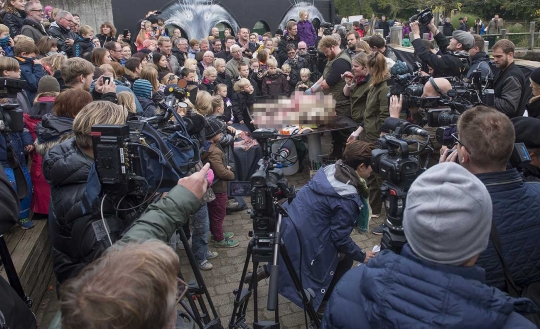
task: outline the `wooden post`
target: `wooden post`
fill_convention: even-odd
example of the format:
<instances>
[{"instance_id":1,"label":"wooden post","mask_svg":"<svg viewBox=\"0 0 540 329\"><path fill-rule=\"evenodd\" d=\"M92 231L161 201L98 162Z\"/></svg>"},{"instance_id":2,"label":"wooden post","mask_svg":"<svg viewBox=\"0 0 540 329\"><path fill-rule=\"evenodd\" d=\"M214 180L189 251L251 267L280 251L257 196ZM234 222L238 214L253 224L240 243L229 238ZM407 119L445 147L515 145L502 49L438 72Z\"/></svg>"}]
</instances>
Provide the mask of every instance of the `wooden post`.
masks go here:
<instances>
[{"instance_id":1,"label":"wooden post","mask_svg":"<svg viewBox=\"0 0 540 329\"><path fill-rule=\"evenodd\" d=\"M501 29L501 39L506 39L506 35L507 31L506 29Z\"/></svg>"},{"instance_id":2,"label":"wooden post","mask_svg":"<svg viewBox=\"0 0 540 329\"><path fill-rule=\"evenodd\" d=\"M529 46L528 48L529 50L533 50L535 38L535 23L536 22L532 21L530 23L530 35Z\"/></svg>"}]
</instances>

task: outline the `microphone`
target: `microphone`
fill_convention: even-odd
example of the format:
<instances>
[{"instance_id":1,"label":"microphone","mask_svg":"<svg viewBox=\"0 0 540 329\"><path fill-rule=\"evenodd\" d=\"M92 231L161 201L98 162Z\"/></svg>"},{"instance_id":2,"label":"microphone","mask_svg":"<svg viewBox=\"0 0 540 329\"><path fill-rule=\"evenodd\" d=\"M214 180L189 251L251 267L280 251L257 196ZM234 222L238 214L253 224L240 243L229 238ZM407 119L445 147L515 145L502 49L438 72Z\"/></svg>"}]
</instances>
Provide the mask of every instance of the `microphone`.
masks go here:
<instances>
[{"instance_id":1,"label":"microphone","mask_svg":"<svg viewBox=\"0 0 540 329\"><path fill-rule=\"evenodd\" d=\"M418 135L426 137L430 137L429 133L423 129L419 128L418 126L414 125L407 121L402 119L389 117L385 119L384 124L389 129L394 131L398 130L398 134L405 134Z\"/></svg>"}]
</instances>

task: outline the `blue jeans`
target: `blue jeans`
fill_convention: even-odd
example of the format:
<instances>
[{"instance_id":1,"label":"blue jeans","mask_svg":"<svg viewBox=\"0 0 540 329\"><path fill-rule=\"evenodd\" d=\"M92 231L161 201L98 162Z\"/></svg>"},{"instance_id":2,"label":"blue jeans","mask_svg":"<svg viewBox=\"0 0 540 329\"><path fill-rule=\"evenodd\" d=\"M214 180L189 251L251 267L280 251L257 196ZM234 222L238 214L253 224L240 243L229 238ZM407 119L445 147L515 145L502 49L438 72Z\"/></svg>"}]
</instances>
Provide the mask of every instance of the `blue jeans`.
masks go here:
<instances>
[{"instance_id":1,"label":"blue jeans","mask_svg":"<svg viewBox=\"0 0 540 329\"><path fill-rule=\"evenodd\" d=\"M20 209L19 220L29 218L31 200L32 198L32 183L28 169L25 165L21 165L21 168L24 174L28 188L28 192L26 196L20 201ZM15 177L13 169L8 167L4 167L4 171L6 175L13 187L17 190L17 186L16 184Z\"/></svg>"},{"instance_id":2,"label":"blue jeans","mask_svg":"<svg viewBox=\"0 0 540 329\"><path fill-rule=\"evenodd\" d=\"M200 210L193 214L191 217L193 227L192 236L192 250L196 261L200 264L205 260L208 249L209 218L207 205L205 203L200 209Z\"/></svg>"}]
</instances>

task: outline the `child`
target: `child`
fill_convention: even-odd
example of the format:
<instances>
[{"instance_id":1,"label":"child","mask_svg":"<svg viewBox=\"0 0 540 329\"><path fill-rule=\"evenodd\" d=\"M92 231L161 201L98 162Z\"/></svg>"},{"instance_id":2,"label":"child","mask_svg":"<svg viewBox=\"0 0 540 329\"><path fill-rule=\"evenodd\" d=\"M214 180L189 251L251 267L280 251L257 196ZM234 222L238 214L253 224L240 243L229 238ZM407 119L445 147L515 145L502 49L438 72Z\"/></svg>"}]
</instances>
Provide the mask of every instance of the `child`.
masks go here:
<instances>
[{"instance_id":1,"label":"child","mask_svg":"<svg viewBox=\"0 0 540 329\"><path fill-rule=\"evenodd\" d=\"M207 67L203 72L203 80L199 87L201 91L202 90L208 91L209 93L213 95L215 91L217 84L216 80L217 78L217 70L213 67Z\"/></svg>"},{"instance_id":2,"label":"child","mask_svg":"<svg viewBox=\"0 0 540 329\"><path fill-rule=\"evenodd\" d=\"M289 85L289 91L286 96L290 96L295 86L291 78L291 67L288 63L284 63L286 64L283 64L281 69L282 73L286 76L286 79Z\"/></svg>"},{"instance_id":3,"label":"child","mask_svg":"<svg viewBox=\"0 0 540 329\"><path fill-rule=\"evenodd\" d=\"M190 48L188 51L188 57L194 59L195 59L196 53L200 51L200 47L199 42L197 39L193 39L189 41Z\"/></svg>"},{"instance_id":4,"label":"child","mask_svg":"<svg viewBox=\"0 0 540 329\"><path fill-rule=\"evenodd\" d=\"M223 117L225 118L225 122L228 124L232 124L234 121L234 117L232 111L232 104L231 99L227 96L228 94L228 88L226 84L218 84L216 87L216 95L221 97L224 104L223 109Z\"/></svg>"},{"instance_id":5,"label":"child","mask_svg":"<svg viewBox=\"0 0 540 329\"><path fill-rule=\"evenodd\" d=\"M268 68L268 74L263 78L262 83L262 89L263 96L270 97L275 97L281 95L288 95L289 91L289 84L285 75L277 71L277 62L275 58L271 58L267 60Z\"/></svg>"},{"instance_id":6,"label":"child","mask_svg":"<svg viewBox=\"0 0 540 329\"><path fill-rule=\"evenodd\" d=\"M13 48L14 44L13 41L9 35L9 27L3 24L0 24L0 47L4 50L5 56L11 57L14 56Z\"/></svg>"},{"instance_id":7,"label":"child","mask_svg":"<svg viewBox=\"0 0 540 329\"><path fill-rule=\"evenodd\" d=\"M41 124L43 116L52 113L55 100L60 92L60 86L58 81L52 76L44 76L39 82L38 87L37 96L33 106L29 113L24 113L24 122L34 140L36 139L36 127ZM44 177L42 170L42 156L36 152L30 152L32 163L30 169L30 173L33 189L33 195L31 203L31 207L33 215L32 219L48 219L50 196L50 187Z\"/></svg>"},{"instance_id":8,"label":"child","mask_svg":"<svg viewBox=\"0 0 540 329\"><path fill-rule=\"evenodd\" d=\"M205 132L207 141L204 147L204 152L201 159L204 163L210 163L212 169L215 177L212 187L216 199L208 203L208 209L210 221L210 229L214 242L214 247L219 248L231 248L239 245L238 241L231 239L235 235L231 232L223 232L223 223L226 214L227 198L227 181L234 180L235 176L228 166L222 149L219 142L223 135L225 127L225 123L212 116L206 117Z\"/></svg>"},{"instance_id":9,"label":"child","mask_svg":"<svg viewBox=\"0 0 540 329\"><path fill-rule=\"evenodd\" d=\"M198 85L196 77L196 73L195 70L184 67L181 71L181 77L187 81L188 85Z\"/></svg>"},{"instance_id":10,"label":"child","mask_svg":"<svg viewBox=\"0 0 540 329\"><path fill-rule=\"evenodd\" d=\"M228 88L228 97L230 98L232 97L233 85L231 78L226 72L226 62L225 60L221 58L217 58L214 62L214 67L216 68L217 72L217 77L216 81L221 84L225 84Z\"/></svg>"},{"instance_id":11,"label":"child","mask_svg":"<svg viewBox=\"0 0 540 329\"><path fill-rule=\"evenodd\" d=\"M13 132L0 134L0 162L8 179L15 189L19 192L20 206L19 223L23 229L29 229L34 227L34 223L29 219L32 194L32 184L30 174L26 165L25 153L27 154L33 151L33 140L31 135L26 126L22 132ZM21 73L18 61L12 58L6 57L0 57L0 75L6 78L17 79L21 79ZM8 149L8 141L12 147ZM8 98L3 101L10 102Z\"/></svg>"},{"instance_id":12,"label":"child","mask_svg":"<svg viewBox=\"0 0 540 329\"><path fill-rule=\"evenodd\" d=\"M241 79L242 78L248 79L252 85L256 94L258 94L258 86L256 81L250 78L250 72L249 67L247 63L242 62L242 63L239 64L238 69L240 74L239 74L238 78L235 82Z\"/></svg>"},{"instance_id":13,"label":"child","mask_svg":"<svg viewBox=\"0 0 540 329\"><path fill-rule=\"evenodd\" d=\"M308 89L313 86L313 82L310 79L311 71L307 68L302 68L300 71L301 82L300 80L296 85L295 90L304 91Z\"/></svg>"},{"instance_id":14,"label":"child","mask_svg":"<svg viewBox=\"0 0 540 329\"><path fill-rule=\"evenodd\" d=\"M79 29L79 33L72 47L73 49L73 57L83 57L84 54L92 51L94 47L92 40L94 36L94 30L88 25L84 25Z\"/></svg>"},{"instance_id":15,"label":"child","mask_svg":"<svg viewBox=\"0 0 540 329\"><path fill-rule=\"evenodd\" d=\"M194 71L195 75L195 80L197 83L198 84L201 79L200 78L197 73L198 68L197 67L197 62L196 60L192 58L187 58L184 63L184 67L190 69Z\"/></svg>"},{"instance_id":16,"label":"child","mask_svg":"<svg viewBox=\"0 0 540 329\"><path fill-rule=\"evenodd\" d=\"M299 20L297 26L297 30L298 30L297 34L300 41L304 41L308 47L316 46L315 45L317 38L317 34L312 23L310 21L308 11L302 10L299 14Z\"/></svg>"},{"instance_id":17,"label":"child","mask_svg":"<svg viewBox=\"0 0 540 329\"><path fill-rule=\"evenodd\" d=\"M245 124L252 133L255 129L254 122L251 115L251 109L254 103L254 89L249 80L243 78L234 84L234 90L232 102L233 107L232 108L234 116L235 122L239 122L241 124Z\"/></svg>"},{"instance_id":18,"label":"child","mask_svg":"<svg viewBox=\"0 0 540 329\"><path fill-rule=\"evenodd\" d=\"M16 53L14 58L18 61L20 68L21 78L26 81L26 85L24 89L25 90L29 100L34 100L37 93L38 85L39 80L43 77L44 73L40 60L35 59L39 52L32 39L28 40L24 39L20 39L15 45L14 52Z\"/></svg>"},{"instance_id":19,"label":"child","mask_svg":"<svg viewBox=\"0 0 540 329\"><path fill-rule=\"evenodd\" d=\"M134 82L133 87L133 92L139 101L143 110L142 116L147 117L153 117L156 113L157 107L152 98L152 93L153 89L152 84L147 80L143 79L139 79Z\"/></svg>"}]
</instances>

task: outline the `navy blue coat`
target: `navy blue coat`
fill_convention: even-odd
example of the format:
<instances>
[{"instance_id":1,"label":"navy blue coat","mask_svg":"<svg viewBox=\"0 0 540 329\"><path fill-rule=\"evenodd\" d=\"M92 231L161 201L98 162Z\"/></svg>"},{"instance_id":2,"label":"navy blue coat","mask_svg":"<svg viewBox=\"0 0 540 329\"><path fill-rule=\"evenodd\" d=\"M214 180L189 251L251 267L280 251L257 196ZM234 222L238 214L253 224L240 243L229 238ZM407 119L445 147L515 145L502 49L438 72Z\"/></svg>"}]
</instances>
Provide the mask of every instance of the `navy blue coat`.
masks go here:
<instances>
[{"instance_id":1,"label":"navy blue coat","mask_svg":"<svg viewBox=\"0 0 540 329\"><path fill-rule=\"evenodd\" d=\"M292 263L297 267L300 263L300 242L302 250L302 281L304 290L310 288L315 292L314 309L318 308L331 282L340 257L340 253L346 255L354 260L361 262L365 259L365 253L352 239L350 235L356 224L356 220L362 207L362 203L354 187L337 181L334 177L335 165L330 165L320 169L312 180L298 192L297 196L287 208L290 218L284 218L282 222L282 238L288 250ZM280 269L279 292L300 307L303 306L285 266L280 257ZM295 223L300 237L299 241L291 220Z\"/></svg>"},{"instance_id":2,"label":"navy blue coat","mask_svg":"<svg viewBox=\"0 0 540 329\"><path fill-rule=\"evenodd\" d=\"M503 255L515 282L521 286L540 281L540 182L524 182L520 174L514 169L501 172L496 172L476 175L486 186L491 197L493 205L493 221L497 229L501 242ZM495 249L490 241L487 248L479 257L477 264L486 270L486 284L507 291L502 265Z\"/></svg>"},{"instance_id":3,"label":"navy blue coat","mask_svg":"<svg viewBox=\"0 0 540 329\"><path fill-rule=\"evenodd\" d=\"M26 85L24 89L27 94L30 103L33 103L37 94L38 87L39 81L44 75L43 67L39 64L34 64L33 60L32 58L20 57L16 56L15 59L19 62L21 74L21 79L26 81Z\"/></svg>"},{"instance_id":4,"label":"navy blue coat","mask_svg":"<svg viewBox=\"0 0 540 329\"><path fill-rule=\"evenodd\" d=\"M20 165L26 165L25 154L24 146L33 145L33 140L32 136L29 131L25 128L23 132L13 133L9 133L9 137L13 148L14 156L16 156L18 161ZM11 167L7 160L7 145L6 140L4 134L0 134L0 162L4 167L9 168Z\"/></svg>"},{"instance_id":5,"label":"navy blue coat","mask_svg":"<svg viewBox=\"0 0 540 329\"><path fill-rule=\"evenodd\" d=\"M533 311L537 308L530 300L523 298L513 299L499 290L483 284L485 273L479 266L460 267L438 264L421 259L414 254L407 243L403 248L400 256L389 250L384 250L365 265L361 265L347 272L335 288L325 311L322 328L416 328L475 328L536 328L533 324L516 312Z\"/></svg>"}]
</instances>

